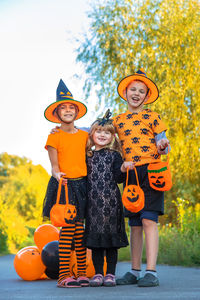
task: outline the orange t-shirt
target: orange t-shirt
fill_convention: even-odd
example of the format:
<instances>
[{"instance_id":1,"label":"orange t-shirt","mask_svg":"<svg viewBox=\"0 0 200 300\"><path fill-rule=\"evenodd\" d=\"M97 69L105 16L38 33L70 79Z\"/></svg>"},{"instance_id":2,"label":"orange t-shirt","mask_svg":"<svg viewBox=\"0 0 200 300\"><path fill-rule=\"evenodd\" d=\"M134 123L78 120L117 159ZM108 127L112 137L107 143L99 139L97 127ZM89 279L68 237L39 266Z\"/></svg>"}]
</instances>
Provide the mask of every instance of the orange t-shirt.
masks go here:
<instances>
[{"instance_id":1,"label":"orange t-shirt","mask_svg":"<svg viewBox=\"0 0 200 300\"><path fill-rule=\"evenodd\" d=\"M113 123L115 127L122 145L123 155L126 160L135 162L137 166L160 161L160 156L158 153L155 141L155 135L167 130L166 125L161 121L160 117L157 113L152 111L148 109L146 109L138 113L132 113L129 111L116 116L113 119Z\"/></svg>"},{"instance_id":2,"label":"orange t-shirt","mask_svg":"<svg viewBox=\"0 0 200 300\"><path fill-rule=\"evenodd\" d=\"M58 154L58 160L60 171L65 173L68 178L77 178L82 177L87 175L86 158L86 145L88 137L88 133L85 131L79 129L77 133L71 134L59 129L59 132L54 133L49 135L45 147L46 150L48 146L50 146L56 149Z\"/></svg>"}]
</instances>

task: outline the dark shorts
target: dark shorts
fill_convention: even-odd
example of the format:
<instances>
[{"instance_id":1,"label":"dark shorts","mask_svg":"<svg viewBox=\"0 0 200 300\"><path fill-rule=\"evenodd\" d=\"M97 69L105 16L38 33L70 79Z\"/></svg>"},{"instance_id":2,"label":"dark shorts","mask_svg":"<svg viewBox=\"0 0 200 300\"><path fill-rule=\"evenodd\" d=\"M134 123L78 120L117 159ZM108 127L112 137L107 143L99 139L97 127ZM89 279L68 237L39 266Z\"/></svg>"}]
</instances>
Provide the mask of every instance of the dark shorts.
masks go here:
<instances>
[{"instance_id":1,"label":"dark shorts","mask_svg":"<svg viewBox=\"0 0 200 300\"><path fill-rule=\"evenodd\" d=\"M164 213L164 192L158 191L151 188L149 184L147 168L149 164L144 164L146 165L138 166L136 167L140 186L142 189L144 193L145 197L145 202L144 211L155 212L159 215L163 215ZM128 184L132 184L136 185L137 183L134 169L133 171L129 171L129 177ZM132 217L136 215L137 214L129 212L125 208L125 217Z\"/></svg>"},{"instance_id":2,"label":"dark shorts","mask_svg":"<svg viewBox=\"0 0 200 300\"><path fill-rule=\"evenodd\" d=\"M158 212L152 211L148 211L142 210L142 211L136 214L135 215L135 216L129 218L129 223L128 221L129 226L142 226L142 219L146 219L151 220L157 223L158 223Z\"/></svg>"}]
</instances>

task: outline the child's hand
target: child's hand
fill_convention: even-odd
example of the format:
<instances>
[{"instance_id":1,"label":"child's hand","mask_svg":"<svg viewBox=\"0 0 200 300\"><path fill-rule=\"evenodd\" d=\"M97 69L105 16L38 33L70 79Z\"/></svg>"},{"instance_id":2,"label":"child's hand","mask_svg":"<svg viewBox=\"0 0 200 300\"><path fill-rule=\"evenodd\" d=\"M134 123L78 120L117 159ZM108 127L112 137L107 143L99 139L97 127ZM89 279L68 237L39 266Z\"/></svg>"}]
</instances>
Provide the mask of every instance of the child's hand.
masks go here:
<instances>
[{"instance_id":1,"label":"child's hand","mask_svg":"<svg viewBox=\"0 0 200 300\"><path fill-rule=\"evenodd\" d=\"M165 151L165 150L169 145L169 140L167 139L162 139L158 141L157 144L157 149L159 154L166 154Z\"/></svg>"},{"instance_id":2,"label":"child's hand","mask_svg":"<svg viewBox=\"0 0 200 300\"><path fill-rule=\"evenodd\" d=\"M66 176L66 174L62 172L56 172L52 170L52 175L56 180L57 178L58 183L60 181L61 177ZM67 184L67 179L65 178L64 177L62 183L63 185Z\"/></svg>"},{"instance_id":3,"label":"child's hand","mask_svg":"<svg viewBox=\"0 0 200 300\"><path fill-rule=\"evenodd\" d=\"M124 161L121 167L121 172L126 172L127 168L131 170L133 170L135 165L136 164L131 161Z\"/></svg>"},{"instance_id":4,"label":"child's hand","mask_svg":"<svg viewBox=\"0 0 200 300\"><path fill-rule=\"evenodd\" d=\"M56 128L51 129L50 134L55 134L53 133L59 132L60 127L58 126L54 127Z\"/></svg>"}]
</instances>

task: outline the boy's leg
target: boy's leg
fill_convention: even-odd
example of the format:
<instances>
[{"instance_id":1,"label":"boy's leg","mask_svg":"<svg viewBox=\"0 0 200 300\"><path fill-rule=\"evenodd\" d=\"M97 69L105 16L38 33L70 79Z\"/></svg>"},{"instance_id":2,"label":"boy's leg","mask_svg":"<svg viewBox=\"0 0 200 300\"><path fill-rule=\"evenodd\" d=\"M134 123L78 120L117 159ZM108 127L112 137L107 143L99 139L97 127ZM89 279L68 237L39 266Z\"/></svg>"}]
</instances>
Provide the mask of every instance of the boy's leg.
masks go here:
<instances>
[{"instance_id":1,"label":"boy's leg","mask_svg":"<svg viewBox=\"0 0 200 300\"><path fill-rule=\"evenodd\" d=\"M158 252L159 239L157 223L158 221L158 216L157 212L150 211L150 212L146 211L145 213L144 211L141 217L142 219L143 229L145 234L146 254L147 263L146 270L144 277L139 280L138 282L138 286L141 287L150 287L157 286L159 285L159 281L157 276L156 267L157 258Z\"/></svg>"},{"instance_id":2,"label":"boy's leg","mask_svg":"<svg viewBox=\"0 0 200 300\"><path fill-rule=\"evenodd\" d=\"M143 227L141 226L131 226L130 243L131 253L132 269L136 270L140 270L141 268L142 255L143 245Z\"/></svg>"},{"instance_id":3,"label":"boy's leg","mask_svg":"<svg viewBox=\"0 0 200 300\"><path fill-rule=\"evenodd\" d=\"M145 219L143 219L142 222L145 235L146 254L147 263L146 268L148 270L152 270L156 271L156 265L158 252L159 240L157 223L151 220Z\"/></svg>"}]
</instances>

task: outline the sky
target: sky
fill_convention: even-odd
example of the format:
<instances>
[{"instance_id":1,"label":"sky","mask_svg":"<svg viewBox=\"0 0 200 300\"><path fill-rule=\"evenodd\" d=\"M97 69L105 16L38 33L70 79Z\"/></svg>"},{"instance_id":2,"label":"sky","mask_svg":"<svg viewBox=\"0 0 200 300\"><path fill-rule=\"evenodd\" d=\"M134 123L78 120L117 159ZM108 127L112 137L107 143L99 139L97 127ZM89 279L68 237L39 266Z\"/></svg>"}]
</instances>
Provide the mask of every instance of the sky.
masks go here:
<instances>
[{"instance_id":1,"label":"sky","mask_svg":"<svg viewBox=\"0 0 200 300\"><path fill-rule=\"evenodd\" d=\"M35 165L41 164L50 174L51 170L47 152L44 148L47 137L54 124L47 121L44 117L44 111L47 106L56 100L56 90L61 77L73 95L74 99L85 102L83 91L83 81L74 77L75 74L84 74L83 66L75 62L76 56L74 51L76 46L72 38L81 37L83 32L88 30L89 24L86 13L90 8L88 0L0 0L0 101L1 105L0 130L0 153L5 152L30 159ZM95 110L95 95L91 95L88 100L88 112L86 116L76 122L76 126L90 126L92 122L97 116Z\"/></svg>"}]
</instances>

